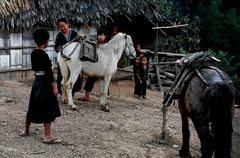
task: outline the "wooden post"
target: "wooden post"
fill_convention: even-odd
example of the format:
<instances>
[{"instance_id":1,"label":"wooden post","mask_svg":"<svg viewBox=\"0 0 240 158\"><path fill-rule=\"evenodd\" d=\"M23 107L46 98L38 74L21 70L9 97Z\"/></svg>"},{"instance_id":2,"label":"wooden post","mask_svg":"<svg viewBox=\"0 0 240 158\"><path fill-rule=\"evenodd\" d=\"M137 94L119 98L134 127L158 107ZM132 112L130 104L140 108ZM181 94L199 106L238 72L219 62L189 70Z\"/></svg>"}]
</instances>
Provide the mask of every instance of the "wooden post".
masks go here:
<instances>
[{"instance_id":1,"label":"wooden post","mask_svg":"<svg viewBox=\"0 0 240 158\"><path fill-rule=\"evenodd\" d=\"M154 61L158 63L158 29L156 29L155 37L154 50ZM160 92L162 92L163 88L162 89L162 84L160 76L160 71L158 65L155 65L156 74L159 88Z\"/></svg>"}]
</instances>

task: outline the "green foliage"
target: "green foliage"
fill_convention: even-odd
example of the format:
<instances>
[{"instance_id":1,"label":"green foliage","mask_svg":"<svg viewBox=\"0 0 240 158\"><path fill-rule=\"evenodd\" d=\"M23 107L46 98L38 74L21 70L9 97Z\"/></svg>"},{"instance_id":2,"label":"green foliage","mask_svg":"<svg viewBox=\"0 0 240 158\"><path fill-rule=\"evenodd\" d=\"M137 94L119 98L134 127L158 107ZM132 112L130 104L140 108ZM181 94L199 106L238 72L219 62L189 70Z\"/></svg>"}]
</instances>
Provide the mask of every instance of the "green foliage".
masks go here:
<instances>
[{"instance_id":1,"label":"green foliage","mask_svg":"<svg viewBox=\"0 0 240 158\"><path fill-rule=\"evenodd\" d=\"M218 64L218 66L219 68L224 71L229 75L233 82L236 88L240 91L240 77L239 79L236 73L236 70L239 69L240 69L240 61L236 59L236 57L229 54L229 53L221 51L215 52L212 51L212 55L213 54L220 60L222 61Z\"/></svg>"},{"instance_id":2,"label":"green foliage","mask_svg":"<svg viewBox=\"0 0 240 158\"><path fill-rule=\"evenodd\" d=\"M218 67L224 71L229 75L232 75L233 73L233 68L231 66L231 60L232 58L230 54L226 52L220 51L216 52L212 52L216 57L217 58L222 61L218 64Z\"/></svg>"},{"instance_id":3,"label":"green foliage","mask_svg":"<svg viewBox=\"0 0 240 158\"><path fill-rule=\"evenodd\" d=\"M240 44L240 18L236 9L231 9L222 11L221 8L221 0L213 0L211 4L207 6L203 5L199 7L199 14L201 21L201 33L200 35L202 39L202 48L206 49L210 48L215 51L221 50L229 52L231 54L237 54L240 50L239 46Z\"/></svg>"},{"instance_id":4,"label":"green foliage","mask_svg":"<svg viewBox=\"0 0 240 158\"><path fill-rule=\"evenodd\" d=\"M236 72L237 69L240 69L240 46L239 48L240 42L240 20L239 11L234 8L227 8L223 5L221 0L212 0L209 5L201 4L199 7L199 12L198 14L201 20L201 30L200 35L201 39L201 49L212 49L217 57L222 61L218 66L223 70L230 76L233 81L236 88L240 91L240 79L237 77Z\"/></svg>"},{"instance_id":5,"label":"green foliage","mask_svg":"<svg viewBox=\"0 0 240 158\"><path fill-rule=\"evenodd\" d=\"M199 43L200 43L200 39L199 32L200 32L199 25L199 19L196 18L189 26L180 28L164 29L163 31L167 34L165 35L160 33L158 47L158 49L164 51L169 52L180 53L195 52L200 50ZM155 7L155 8L172 22L176 25L179 24L184 24L188 23L189 19L189 18L181 11L185 9L183 8L178 0L144 0L149 4L150 4ZM165 26L173 25L170 23L166 24L161 24Z\"/></svg>"},{"instance_id":6,"label":"green foliage","mask_svg":"<svg viewBox=\"0 0 240 158\"><path fill-rule=\"evenodd\" d=\"M190 1L180 0L144 0L152 5L161 13L171 21L175 24L183 24L188 23L190 26L178 29L164 30L162 31L166 31L167 36L163 36L162 33L159 39L159 49L163 51L173 52L178 53L190 53L205 50L211 50L214 55L222 61L219 63L218 67L224 71L230 76L233 81L236 88L240 91L240 80L236 74L237 69L240 70L240 9L239 2L235 1L223 0L213 0L209 1L203 0L194 0Z\"/></svg>"},{"instance_id":7,"label":"green foliage","mask_svg":"<svg viewBox=\"0 0 240 158\"><path fill-rule=\"evenodd\" d=\"M145 0L147 3L153 6L154 6L155 9L161 13L168 14L172 11L171 6L170 4L172 3L168 0Z\"/></svg>"},{"instance_id":8,"label":"green foliage","mask_svg":"<svg viewBox=\"0 0 240 158\"><path fill-rule=\"evenodd\" d=\"M182 30L175 35L172 35L167 37L163 37L161 40L166 43L160 44L164 46L164 50L170 52L180 53L195 52L200 51L199 43L200 43L199 31L200 31L198 26L194 24L190 25L190 26L183 28L180 29Z\"/></svg>"}]
</instances>

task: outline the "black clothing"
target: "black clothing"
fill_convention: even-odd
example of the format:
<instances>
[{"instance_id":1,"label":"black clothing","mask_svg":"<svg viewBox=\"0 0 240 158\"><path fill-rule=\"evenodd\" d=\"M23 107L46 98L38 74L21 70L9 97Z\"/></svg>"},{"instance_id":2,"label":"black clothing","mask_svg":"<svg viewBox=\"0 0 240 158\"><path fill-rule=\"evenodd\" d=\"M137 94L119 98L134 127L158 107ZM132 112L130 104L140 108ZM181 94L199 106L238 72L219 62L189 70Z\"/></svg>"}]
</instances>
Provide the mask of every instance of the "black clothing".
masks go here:
<instances>
[{"instance_id":1,"label":"black clothing","mask_svg":"<svg viewBox=\"0 0 240 158\"><path fill-rule=\"evenodd\" d=\"M140 63L138 64L135 63L133 67L134 79L135 86L134 91L134 95L139 95L140 91L140 80L139 75L140 67Z\"/></svg>"},{"instance_id":2,"label":"black clothing","mask_svg":"<svg viewBox=\"0 0 240 158\"><path fill-rule=\"evenodd\" d=\"M98 79L98 77L88 77L84 87L84 90L88 92L91 92L93 88L95 83Z\"/></svg>"},{"instance_id":3,"label":"black clothing","mask_svg":"<svg viewBox=\"0 0 240 158\"><path fill-rule=\"evenodd\" d=\"M52 87L52 83L54 79L53 73L51 68L52 66L51 62L48 56L43 50L39 49L35 49L32 53L31 55L31 59L32 69L37 72L41 71L45 72L45 75L37 75L32 87L29 104L27 113L27 117L30 122L37 123L47 123L52 122L56 119L54 118L61 116L61 114L57 99L57 98L54 94Z\"/></svg>"},{"instance_id":4,"label":"black clothing","mask_svg":"<svg viewBox=\"0 0 240 158\"><path fill-rule=\"evenodd\" d=\"M75 38L78 34L76 31L72 30L70 30L71 32L69 37L65 37L65 35L61 32L58 33L55 40L55 51L58 53L59 48L68 42L69 42ZM62 76L59 65L58 64L57 75L57 86L59 94L62 94L61 84L62 78ZM80 76L79 76L73 87L72 92L73 94L78 91L81 90L81 81Z\"/></svg>"},{"instance_id":5,"label":"black clothing","mask_svg":"<svg viewBox=\"0 0 240 158\"><path fill-rule=\"evenodd\" d=\"M71 31L69 38L67 39L63 33L61 32L58 33L55 40L55 50L58 54L58 51L59 47L60 47L67 43L68 42L69 42L75 38L78 34L76 31L72 30Z\"/></svg>"},{"instance_id":6,"label":"black clothing","mask_svg":"<svg viewBox=\"0 0 240 158\"><path fill-rule=\"evenodd\" d=\"M50 60L48 54L44 51L40 49L36 49L32 52L31 57L31 62L32 70L35 71L44 71L46 74L46 79L47 77L50 83L54 82L54 78L52 68L51 70L52 65Z\"/></svg>"},{"instance_id":7,"label":"black clothing","mask_svg":"<svg viewBox=\"0 0 240 158\"><path fill-rule=\"evenodd\" d=\"M144 67L142 64L140 67L139 74L139 76L141 81L140 85L140 89L139 96L145 96L146 94L147 85L148 75L148 67Z\"/></svg>"}]
</instances>

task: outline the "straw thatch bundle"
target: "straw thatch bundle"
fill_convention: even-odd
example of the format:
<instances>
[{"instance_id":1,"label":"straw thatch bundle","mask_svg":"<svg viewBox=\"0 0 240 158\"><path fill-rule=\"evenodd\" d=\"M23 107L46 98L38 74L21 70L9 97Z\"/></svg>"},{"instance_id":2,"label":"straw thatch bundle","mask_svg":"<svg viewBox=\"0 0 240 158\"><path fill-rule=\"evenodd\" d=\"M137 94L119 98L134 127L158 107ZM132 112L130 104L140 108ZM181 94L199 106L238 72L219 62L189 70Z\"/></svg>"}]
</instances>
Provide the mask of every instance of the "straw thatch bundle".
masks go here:
<instances>
[{"instance_id":1,"label":"straw thatch bundle","mask_svg":"<svg viewBox=\"0 0 240 158\"><path fill-rule=\"evenodd\" d=\"M18 13L19 13L23 10L26 10L30 8L28 1L29 0L0 0L0 17L3 18L9 16L13 16Z\"/></svg>"},{"instance_id":2,"label":"straw thatch bundle","mask_svg":"<svg viewBox=\"0 0 240 158\"><path fill-rule=\"evenodd\" d=\"M60 17L67 17L72 24L80 24L84 23L86 24L90 23L99 26L103 24L106 24L107 20L112 19L117 16L122 15L130 19L135 16L142 15L152 21L156 20L161 20L162 16L158 13L149 5L143 0L60 0L23 0L18 2L17 0L6 0L1 3L0 13L5 13L0 16L0 21L3 25L0 26L0 30L7 29L22 30L31 29L35 25L40 25L50 27L56 26L56 20ZM11 1L14 5L10 5ZM7 6L9 7L1 7L3 6Z\"/></svg>"}]
</instances>

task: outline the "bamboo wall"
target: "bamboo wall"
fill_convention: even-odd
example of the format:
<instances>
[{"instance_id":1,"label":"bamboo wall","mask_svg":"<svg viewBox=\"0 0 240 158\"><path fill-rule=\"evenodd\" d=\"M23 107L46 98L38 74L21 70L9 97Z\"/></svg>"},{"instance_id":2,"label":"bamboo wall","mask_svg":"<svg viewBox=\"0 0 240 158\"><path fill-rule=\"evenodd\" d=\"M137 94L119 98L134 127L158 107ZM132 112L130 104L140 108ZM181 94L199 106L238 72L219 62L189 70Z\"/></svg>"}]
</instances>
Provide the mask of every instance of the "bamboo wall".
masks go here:
<instances>
[{"instance_id":1,"label":"bamboo wall","mask_svg":"<svg viewBox=\"0 0 240 158\"><path fill-rule=\"evenodd\" d=\"M31 63L30 59L31 53L35 47L35 43L34 43L30 32L25 32L23 33L8 33L0 34L0 71L5 70L10 70L18 68L22 68L26 69L31 67ZM50 34L49 45L45 50L49 56L53 64L57 63L56 62L56 54L54 50L54 38L56 35L56 31L49 31Z\"/></svg>"}]
</instances>

